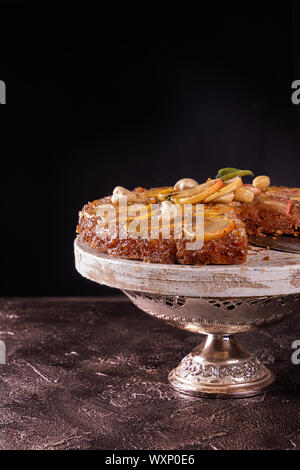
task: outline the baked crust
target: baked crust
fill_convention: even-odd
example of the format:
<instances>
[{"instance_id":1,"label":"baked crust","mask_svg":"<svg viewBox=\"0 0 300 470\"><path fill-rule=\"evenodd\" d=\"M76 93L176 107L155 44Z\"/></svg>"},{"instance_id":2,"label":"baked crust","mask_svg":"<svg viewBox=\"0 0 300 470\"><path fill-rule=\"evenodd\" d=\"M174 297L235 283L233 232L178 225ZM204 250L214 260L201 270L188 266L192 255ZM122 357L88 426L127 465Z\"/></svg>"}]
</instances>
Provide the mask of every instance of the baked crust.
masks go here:
<instances>
[{"instance_id":1,"label":"baked crust","mask_svg":"<svg viewBox=\"0 0 300 470\"><path fill-rule=\"evenodd\" d=\"M192 241L184 236L182 239L175 239L172 233L170 239L163 239L160 235L160 239L153 239L150 234L145 238L132 238L127 234L126 239L121 239L118 224L114 231L106 227L104 221L97 214L97 209L102 205L110 203L110 198L107 197L85 205L80 213L77 231L80 241L95 249L99 252L122 258L138 260L149 262L167 264L172 264L176 263L194 265L219 264L239 264L245 262L247 255L247 238L244 225L238 218L233 210L230 207L230 219L234 221L234 227L231 232L218 238L214 238L204 242L204 246L199 250L195 250L187 249L186 244ZM147 204L151 199L151 192L158 189L148 191L142 188L137 188L134 192L142 197Z\"/></svg>"},{"instance_id":2,"label":"baked crust","mask_svg":"<svg viewBox=\"0 0 300 470\"><path fill-rule=\"evenodd\" d=\"M239 264L245 262L247 255L247 238L245 230L241 226L239 220L236 227L228 234L222 237L205 242L202 250L186 250L186 243L191 241L186 239L176 240L172 238L165 240L154 240L150 238L144 239L133 239L129 238L121 240L118 235L110 239L104 240L96 234L96 224L92 221L79 223L77 231L81 242L85 243L99 252L122 258L138 260L149 262L167 264L172 264L176 263L194 265L219 264Z\"/></svg>"}]
</instances>

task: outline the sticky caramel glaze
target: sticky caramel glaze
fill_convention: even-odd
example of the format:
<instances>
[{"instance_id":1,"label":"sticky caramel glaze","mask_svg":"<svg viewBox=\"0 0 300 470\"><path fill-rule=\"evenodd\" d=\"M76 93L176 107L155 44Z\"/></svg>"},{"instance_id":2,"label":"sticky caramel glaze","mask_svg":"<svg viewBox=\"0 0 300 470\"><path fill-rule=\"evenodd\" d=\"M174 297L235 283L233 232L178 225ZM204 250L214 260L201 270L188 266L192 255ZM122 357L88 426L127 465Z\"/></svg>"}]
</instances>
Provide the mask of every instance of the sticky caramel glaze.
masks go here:
<instances>
[{"instance_id":1,"label":"sticky caramel glaze","mask_svg":"<svg viewBox=\"0 0 300 470\"><path fill-rule=\"evenodd\" d=\"M247 238L243 223L235 217L232 210L229 216L235 220L235 228L229 233L219 238L206 241L201 250L186 250L186 243L191 241L185 238L177 240L172 237L169 239L151 239L150 234L146 239L141 238L135 239L128 237L120 240L118 224L114 231L109 231L101 221L101 219L95 215L95 208L100 204L109 202L109 198L104 198L85 205L81 212L77 229L78 236L82 242L102 253L122 258L131 259L164 264L172 264L176 263L194 265L217 264L238 264L244 262L247 256ZM149 194L145 195L148 201Z\"/></svg>"}]
</instances>

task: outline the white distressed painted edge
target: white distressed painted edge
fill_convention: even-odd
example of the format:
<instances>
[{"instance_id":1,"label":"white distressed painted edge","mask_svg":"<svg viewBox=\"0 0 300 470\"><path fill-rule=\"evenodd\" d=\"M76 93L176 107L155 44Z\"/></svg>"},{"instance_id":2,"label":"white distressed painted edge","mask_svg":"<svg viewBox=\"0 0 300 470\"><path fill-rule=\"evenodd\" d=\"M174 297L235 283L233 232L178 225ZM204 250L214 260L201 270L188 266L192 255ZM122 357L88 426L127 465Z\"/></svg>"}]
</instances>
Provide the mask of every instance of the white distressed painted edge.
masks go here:
<instances>
[{"instance_id":1,"label":"white distressed painted edge","mask_svg":"<svg viewBox=\"0 0 300 470\"><path fill-rule=\"evenodd\" d=\"M74 245L76 268L81 275L98 283L123 290L131 290L164 295L181 295L195 297L242 297L291 294L300 292L300 255L268 250L258 250L254 253L250 252L247 263L240 265L211 265L207 266L165 265L123 259L99 253L95 250L83 245L76 239ZM269 256L270 260L264 260L265 256Z\"/></svg>"}]
</instances>

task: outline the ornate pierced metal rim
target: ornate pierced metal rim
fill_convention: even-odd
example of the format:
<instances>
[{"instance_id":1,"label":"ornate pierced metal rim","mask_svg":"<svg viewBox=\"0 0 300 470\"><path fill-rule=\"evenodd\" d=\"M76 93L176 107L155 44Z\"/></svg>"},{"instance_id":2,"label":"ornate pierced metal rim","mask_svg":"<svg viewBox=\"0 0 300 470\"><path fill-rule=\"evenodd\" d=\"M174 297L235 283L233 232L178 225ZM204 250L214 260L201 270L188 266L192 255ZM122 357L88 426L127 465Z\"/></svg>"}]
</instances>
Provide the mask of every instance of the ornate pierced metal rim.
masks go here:
<instances>
[{"instance_id":1,"label":"ornate pierced metal rim","mask_svg":"<svg viewBox=\"0 0 300 470\"><path fill-rule=\"evenodd\" d=\"M219 328L229 326L237 330L244 331L254 328L260 328L261 326L271 324L279 321L296 310L295 304L300 301L300 294L292 294L284 296L238 297L211 298L209 297L193 297L152 294L134 291L124 291L126 294L138 307L156 317L165 321L180 325L189 324L208 326ZM224 313L224 318L220 317L220 312Z\"/></svg>"},{"instance_id":2,"label":"ornate pierced metal rim","mask_svg":"<svg viewBox=\"0 0 300 470\"><path fill-rule=\"evenodd\" d=\"M241 307L246 305L250 307L260 304L268 305L272 302L278 302L283 307L292 301L300 301L300 294L277 295L267 296L259 296L255 297L251 296L247 297L199 297L193 296L171 295L152 294L139 291L124 290L123 292L130 296L132 298L139 298L162 304L172 308L177 307L184 307L188 300L200 300L204 302L207 302L214 307L229 310L233 310L238 307Z\"/></svg>"}]
</instances>

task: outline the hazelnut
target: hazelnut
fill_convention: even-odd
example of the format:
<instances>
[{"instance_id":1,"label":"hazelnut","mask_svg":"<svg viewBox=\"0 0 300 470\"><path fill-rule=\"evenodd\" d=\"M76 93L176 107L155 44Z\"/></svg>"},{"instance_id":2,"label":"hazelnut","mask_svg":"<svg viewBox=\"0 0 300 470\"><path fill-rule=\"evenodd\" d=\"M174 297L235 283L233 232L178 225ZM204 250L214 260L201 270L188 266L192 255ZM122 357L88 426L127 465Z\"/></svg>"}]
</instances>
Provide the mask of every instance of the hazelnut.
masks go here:
<instances>
[{"instance_id":1,"label":"hazelnut","mask_svg":"<svg viewBox=\"0 0 300 470\"><path fill-rule=\"evenodd\" d=\"M112 203L116 203L122 198L127 197L127 202L136 202L137 198L135 194L127 189L121 186L118 186L114 188L112 197L111 198Z\"/></svg>"},{"instance_id":2,"label":"hazelnut","mask_svg":"<svg viewBox=\"0 0 300 470\"><path fill-rule=\"evenodd\" d=\"M253 179L252 184L255 188L262 189L263 189L267 188L270 184L270 179L268 176L264 175L260 175Z\"/></svg>"},{"instance_id":3,"label":"hazelnut","mask_svg":"<svg viewBox=\"0 0 300 470\"><path fill-rule=\"evenodd\" d=\"M174 186L174 190L179 191L183 191L183 190L191 188L198 185L198 182L193 179L189 178L184 178L177 181L177 182Z\"/></svg>"}]
</instances>

